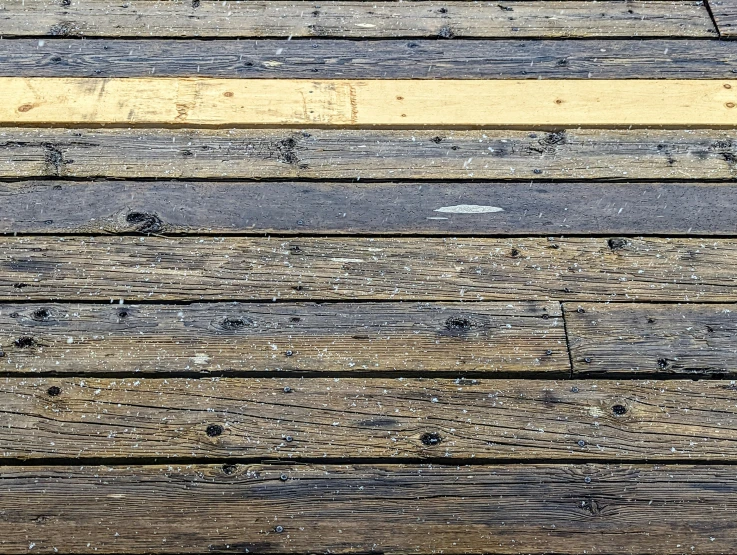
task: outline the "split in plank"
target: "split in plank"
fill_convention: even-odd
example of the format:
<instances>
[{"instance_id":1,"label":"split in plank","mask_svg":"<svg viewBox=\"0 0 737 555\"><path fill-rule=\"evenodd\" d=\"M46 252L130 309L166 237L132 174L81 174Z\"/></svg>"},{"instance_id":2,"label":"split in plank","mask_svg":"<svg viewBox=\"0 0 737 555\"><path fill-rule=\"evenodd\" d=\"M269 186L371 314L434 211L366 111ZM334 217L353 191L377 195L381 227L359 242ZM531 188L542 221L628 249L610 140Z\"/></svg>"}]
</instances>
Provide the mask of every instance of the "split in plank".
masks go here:
<instances>
[{"instance_id":1,"label":"split in plank","mask_svg":"<svg viewBox=\"0 0 737 555\"><path fill-rule=\"evenodd\" d=\"M611 180L665 179L734 180L737 176L737 140L730 130L664 130L560 129L550 132L486 129L477 131L447 130L308 129L299 131L270 129L69 129L0 127L0 177L14 179L31 177L215 179L344 179L359 180L432 179L477 180L588 179Z\"/></svg>"},{"instance_id":2,"label":"split in plank","mask_svg":"<svg viewBox=\"0 0 737 555\"><path fill-rule=\"evenodd\" d=\"M737 372L737 346L734 339L737 334L737 305L729 305L587 304L576 305L566 303L566 325L569 333L574 370L578 374L612 373L695 374L720 374Z\"/></svg>"},{"instance_id":3,"label":"split in plank","mask_svg":"<svg viewBox=\"0 0 737 555\"><path fill-rule=\"evenodd\" d=\"M555 372L568 375L570 367L559 303L475 303L466 305L433 303L414 305L399 303L282 304L219 304L118 306L104 305L0 305L0 344L5 352L0 362L0 371L12 373L41 372L63 373L170 372L208 372L261 373L287 371L300 372L495 372Z\"/></svg>"},{"instance_id":4,"label":"split in plank","mask_svg":"<svg viewBox=\"0 0 737 555\"><path fill-rule=\"evenodd\" d=\"M496 40L491 49L489 41L385 40L364 41L324 39L306 42L294 40L250 40L182 41L147 39L99 39L92 41L72 39L17 39L4 41L0 57L0 77L183 77L190 76L230 78L417 79L578 79L651 78L655 75L662 79L732 79L737 71L737 44L726 41L678 39L622 40L616 39L577 41L555 40Z\"/></svg>"},{"instance_id":5,"label":"split in plank","mask_svg":"<svg viewBox=\"0 0 737 555\"><path fill-rule=\"evenodd\" d=\"M123 4L109 0L87 0L66 5L46 0L27 0L21 3L8 2L0 10L0 35L7 37L36 36L91 37L173 37L177 38L318 37L383 38L395 37L478 38L515 37L716 37L716 31L703 2L691 1L664 2L656 1L605 2L534 0L513 0L502 2L429 1L406 3L391 1L327 1L319 4L278 0L222 3L213 1L191 2L156 2L131 0Z\"/></svg>"},{"instance_id":6,"label":"split in plank","mask_svg":"<svg viewBox=\"0 0 737 555\"><path fill-rule=\"evenodd\" d=\"M737 239L588 238L349 238L145 237L53 237L33 236L0 238L0 299L7 301L81 301L252 300L376 300L475 301L492 300L660 301L737 302ZM140 216L154 226L158 220L145 214Z\"/></svg>"},{"instance_id":7,"label":"split in plank","mask_svg":"<svg viewBox=\"0 0 737 555\"><path fill-rule=\"evenodd\" d=\"M440 458L444 461L557 459L618 460L734 460L737 453L737 389L731 381L635 381L416 379L232 379L60 378L38 379L25 377L0 379L0 404L4 420L0 432L0 452L5 458L20 459L118 458L201 459L301 459Z\"/></svg>"},{"instance_id":8,"label":"split in plank","mask_svg":"<svg viewBox=\"0 0 737 555\"><path fill-rule=\"evenodd\" d=\"M0 82L0 125L38 125L71 126L101 125L227 127L290 126L346 127L367 126L400 127L435 126L479 128L485 126L544 128L554 126L608 127L734 127L737 123L737 80L382 80L331 80L179 78L26 78L1 77Z\"/></svg>"},{"instance_id":9,"label":"split in plank","mask_svg":"<svg viewBox=\"0 0 737 555\"><path fill-rule=\"evenodd\" d=\"M737 1L733 0L709 0L709 7L714 18L720 36L726 38L733 38L737 37Z\"/></svg>"},{"instance_id":10,"label":"split in plank","mask_svg":"<svg viewBox=\"0 0 737 555\"><path fill-rule=\"evenodd\" d=\"M83 182L67 181L32 181L0 184L0 197L5 208L0 216L0 234L94 234L121 233L196 234L202 235L284 233L297 234L359 234L508 235L595 234L733 235L737 202L737 184L671 183L621 184L609 183L439 183L435 182L403 183L226 182L128 181Z\"/></svg>"},{"instance_id":11,"label":"split in plank","mask_svg":"<svg viewBox=\"0 0 737 555\"><path fill-rule=\"evenodd\" d=\"M619 465L615 464L476 466L404 465L260 465L220 464L182 466L174 463L162 466L68 466L4 467L0 481L0 546L7 555L27 554L30 542L38 553L150 553L155 541L157 553L304 553L308 552L355 553L491 553L504 554L583 553L605 544L607 553L622 555L634 552L663 554L687 551L695 555L716 555L730 551L737 542L737 483L733 466L707 465Z\"/></svg>"}]
</instances>

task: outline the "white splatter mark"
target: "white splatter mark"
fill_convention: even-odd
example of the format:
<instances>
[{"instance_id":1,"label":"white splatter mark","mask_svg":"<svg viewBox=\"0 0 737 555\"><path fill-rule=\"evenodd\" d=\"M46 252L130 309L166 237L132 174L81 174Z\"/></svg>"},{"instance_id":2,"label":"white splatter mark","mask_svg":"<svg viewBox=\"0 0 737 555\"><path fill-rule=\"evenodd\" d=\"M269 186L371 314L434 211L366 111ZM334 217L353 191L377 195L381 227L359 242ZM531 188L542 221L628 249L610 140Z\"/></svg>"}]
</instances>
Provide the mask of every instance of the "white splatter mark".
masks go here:
<instances>
[{"instance_id":1,"label":"white splatter mark","mask_svg":"<svg viewBox=\"0 0 737 555\"><path fill-rule=\"evenodd\" d=\"M493 206L481 205L461 204L458 205L442 207L434 210L435 212L461 214L478 214L487 213L504 212L503 208Z\"/></svg>"},{"instance_id":2,"label":"white splatter mark","mask_svg":"<svg viewBox=\"0 0 737 555\"><path fill-rule=\"evenodd\" d=\"M203 365L207 364L210 362L211 358L207 354L203 353L196 353L194 357L192 357L192 360L194 364Z\"/></svg>"},{"instance_id":3,"label":"white splatter mark","mask_svg":"<svg viewBox=\"0 0 737 555\"><path fill-rule=\"evenodd\" d=\"M354 25L358 26L356 27L369 28L374 28L377 26L373 24L363 23L358 23Z\"/></svg>"}]
</instances>

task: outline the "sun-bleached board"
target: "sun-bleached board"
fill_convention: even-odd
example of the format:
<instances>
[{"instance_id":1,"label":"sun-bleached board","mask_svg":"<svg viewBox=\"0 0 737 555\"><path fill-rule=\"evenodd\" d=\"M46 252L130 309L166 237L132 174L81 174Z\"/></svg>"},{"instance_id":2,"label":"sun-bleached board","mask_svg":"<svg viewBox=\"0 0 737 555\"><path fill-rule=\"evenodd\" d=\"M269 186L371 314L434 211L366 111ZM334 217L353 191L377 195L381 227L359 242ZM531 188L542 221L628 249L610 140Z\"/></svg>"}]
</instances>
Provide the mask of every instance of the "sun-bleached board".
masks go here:
<instances>
[{"instance_id":1,"label":"sun-bleached board","mask_svg":"<svg viewBox=\"0 0 737 555\"><path fill-rule=\"evenodd\" d=\"M0 125L80 125L246 127L273 126L359 127L364 126L407 127L427 126L450 127L515 126L540 128L548 126L619 127L625 126L730 127L737 125L737 80L509 80L493 81L465 80L431 81L395 80L263 80L200 78L12 78L0 78Z\"/></svg>"},{"instance_id":2,"label":"sun-bleached board","mask_svg":"<svg viewBox=\"0 0 737 555\"><path fill-rule=\"evenodd\" d=\"M134 233L228 235L275 233L344 235L362 233L381 235L512 235L655 234L674 236L730 235L734 233L737 208L737 184L730 182L708 183L699 182L595 183L567 182L524 184L513 182L377 182L169 181L94 181L41 180L33 181L0 182L0 234L111 234ZM235 160L240 149L234 148L227 154ZM73 164L66 167L78 169L79 158L73 157ZM171 160L173 168L178 150L173 149Z\"/></svg>"},{"instance_id":3,"label":"sun-bleached board","mask_svg":"<svg viewBox=\"0 0 737 555\"><path fill-rule=\"evenodd\" d=\"M636 79L657 77L663 79L733 79L737 70L737 42L694 39L664 39L638 40L616 39L565 40L521 39L496 40L491 48L488 40L469 39L448 41L399 39L363 41L339 39L323 39L308 42L282 39L226 39L214 41L190 41L163 39L18 39L3 41L0 62L0 75L12 77L182 77L191 76L232 78L445 79Z\"/></svg>"},{"instance_id":4,"label":"sun-bleached board","mask_svg":"<svg viewBox=\"0 0 737 555\"><path fill-rule=\"evenodd\" d=\"M648 301L737 302L737 239L699 239L627 238L423 238L206 237L72 237L32 236L0 238L0 301L131 301L179 301L380 300L465 301L504 300ZM133 213L132 219L140 222L141 231L155 232L158 221L153 214Z\"/></svg>"},{"instance_id":5,"label":"sun-bleached board","mask_svg":"<svg viewBox=\"0 0 737 555\"><path fill-rule=\"evenodd\" d=\"M309 553L362 554L443 553L447 555L486 554L605 553L615 555L688 553L692 555L719 555L732 552L737 541L737 482L734 465L573 464L460 465L456 464L247 464L182 464L171 458L158 465L95 466L91 464L4 466L0 485L0 544L4 554L99 553L153 554L250 553L287 554Z\"/></svg>"},{"instance_id":6,"label":"sun-bleached board","mask_svg":"<svg viewBox=\"0 0 737 555\"><path fill-rule=\"evenodd\" d=\"M662 462L685 460L737 461L737 427L736 388L731 381L651 380L521 380L341 378L178 378L154 379L131 375L126 378L62 377L2 378L0 387L3 424L0 428L0 452L5 458L24 459L90 459L165 458L169 460L218 458L223 459L398 459L438 457L448 464L461 460L577 459L606 461L647 460Z\"/></svg>"},{"instance_id":7,"label":"sun-bleached board","mask_svg":"<svg viewBox=\"0 0 737 555\"><path fill-rule=\"evenodd\" d=\"M427 37L439 38L560 37L715 37L716 31L703 2L693 1L664 2L660 1L597 2L577 1L515 0L499 2L436 1L408 2L384 1L328 1L317 3L282 0L235 2L219 2L207 0L159 2L132 0L117 2L109 0L78 0L70 1L27 0L5 2L0 9L0 36L165 37L185 38L308 37L392 38Z\"/></svg>"},{"instance_id":8,"label":"sun-bleached board","mask_svg":"<svg viewBox=\"0 0 737 555\"><path fill-rule=\"evenodd\" d=\"M464 304L434 303L412 304L402 303L256 304L211 303L186 305L0 305L0 344L5 351L0 360L0 371L15 374L28 372L109 374L143 372L151 374L227 372L237 374L272 374L281 372L334 373L371 373L504 372L569 374L570 367L559 303L474 303Z\"/></svg>"}]
</instances>

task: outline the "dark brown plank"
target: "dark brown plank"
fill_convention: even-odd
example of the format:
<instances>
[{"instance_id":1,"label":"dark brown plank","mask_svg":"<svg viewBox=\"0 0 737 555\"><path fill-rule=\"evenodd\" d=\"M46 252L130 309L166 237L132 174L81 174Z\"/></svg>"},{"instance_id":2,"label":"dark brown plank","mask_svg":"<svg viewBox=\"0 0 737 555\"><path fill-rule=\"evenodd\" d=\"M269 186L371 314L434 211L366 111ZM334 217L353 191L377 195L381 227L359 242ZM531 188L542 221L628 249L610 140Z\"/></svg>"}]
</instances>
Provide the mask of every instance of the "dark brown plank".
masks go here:
<instances>
[{"instance_id":1,"label":"dark brown plank","mask_svg":"<svg viewBox=\"0 0 737 555\"><path fill-rule=\"evenodd\" d=\"M129 0L123 4L109 0L88 0L83 3L60 4L58 0L36 0L19 3L7 3L0 14L0 35L8 37L30 36L228 38L262 37L340 37L363 38L402 37L470 38L527 37L715 37L716 31L703 3L695 1L662 2L658 1L600 2L594 5L587 1L511 0L503 3L454 1L449 3L432 0L416 3L348 1L338 0L314 4L279 0L223 3L205 0L201 2L156 2Z\"/></svg>"},{"instance_id":2,"label":"dark brown plank","mask_svg":"<svg viewBox=\"0 0 737 555\"><path fill-rule=\"evenodd\" d=\"M38 300L94 301L239 300L462 300L467 301L500 300L508 301L553 299L587 301L737 301L737 239L513 238L345 238L143 237L29 237L5 237L0 240L0 299L7 301Z\"/></svg>"},{"instance_id":3,"label":"dark brown plank","mask_svg":"<svg viewBox=\"0 0 737 555\"><path fill-rule=\"evenodd\" d=\"M0 342L6 354L0 360L0 371L17 372L87 373L144 372L150 373L193 372L273 373L281 371L304 372L384 372L485 371L554 372L567 375L570 369L559 303L516 303L432 304L412 305L400 303L326 304L217 304L179 306L3 305L0 312Z\"/></svg>"},{"instance_id":4,"label":"dark brown plank","mask_svg":"<svg viewBox=\"0 0 737 555\"><path fill-rule=\"evenodd\" d=\"M604 179L608 180L665 179L733 180L737 175L737 140L730 130L596 130L560 130L550 133L508 130L443 131L435 130L306 130L297 132L285 130L48 129L0 128L0 178L65 177L247 179L262 178L285 179L456 179L461 180Z\"/></svg>"},{"instance_id":5,"label":"dark brown plank","mask_svg":"<svg viewBox=\"0 0 737 555\"><path fill-rule=\"evenodd\" d=\"M387 40L365 41L323 39L306 42L294 40L240 40L196 41L99 39L92 41L50 38L5 40L0 55L0 76L55 77L135 77L164 76L175 77L192 75L226 78L344 78L378 79L391 78L438 79L529 79L544 78L567 79L663 78L680 79L730 79L737 71L737 45L727 41L654 39L648 40L497 40L491 49L487 41Z\"/></svg>"},{"instance_id":6,"label":"dark brown plank","mask_svg":"<svg viewBox=\"0 0 737 555\"><path fill-rule=\"evenodd\" d=\"M708 4L721 37L726 38L734 38L737 34L737 2L734 0L709 0Z\"/></svg>"},{"instance_id":7,"label":"dark brown plank","mask_svg":"<svg viewBox=\"0 0 737 555\"><path fill-rule=\"evenodd\" d=\"M631 381L387 379L323 378L245 379L47 378L24 377L0 379L0 404L4 422L0 430L0 454L9 459L119 458L200 459L211 457L222 459L416 458L435 457L445 460L513 460L583 458L593 460L709 460L734 461L737 456L737 389L730 381Z\"/></svg>"},{"instance_id":8,"label":"dark brown plank","mask_svg":"<svg viewBox=\"0 0 737 555\"><path fill-rule=\"evenodd\" d=\"M0 200L5 208L0 213L0 233L64 234L69 233L121 233L154 232L160 234L194 233L198 234L309 233L342 234L433 234L498 235L603 234L732 235L737 207L737 184L671 183L622 184L572 183L424 183L204 182L84 182L32 181L15 183L0 183Z\"/></svg>"},{"instance_id":9,"label":"dark brown plank","mask_svg":"<svg viewBox=\"0 0 737 555\"><path fill-rule=\"evenodd\" d=\"M737 352L734 339L737 332L737 305L667 305L649 304L645 305L611 304L565 304L565 313L575 374L584 374L632 372L660 374L720 374L737 372Z\"/></svg>"},{"instance_id":10,"label":"dark brown plank","mask_svg":"<svg viewBox=\"0 0 737 555\"><path fill-rule=\"evenodd\" d=\"M715 555L731 551L737 540L737 528L733 516L737 508L737 483L733 466L563 465L463 466L416 465L172 465L137 467L4 467L0 481L0 545L6 554L45 553L221 553L230 552L291 553L319 552L346 553L528 553L687 553Z\"/></svg>"}]
</instances>

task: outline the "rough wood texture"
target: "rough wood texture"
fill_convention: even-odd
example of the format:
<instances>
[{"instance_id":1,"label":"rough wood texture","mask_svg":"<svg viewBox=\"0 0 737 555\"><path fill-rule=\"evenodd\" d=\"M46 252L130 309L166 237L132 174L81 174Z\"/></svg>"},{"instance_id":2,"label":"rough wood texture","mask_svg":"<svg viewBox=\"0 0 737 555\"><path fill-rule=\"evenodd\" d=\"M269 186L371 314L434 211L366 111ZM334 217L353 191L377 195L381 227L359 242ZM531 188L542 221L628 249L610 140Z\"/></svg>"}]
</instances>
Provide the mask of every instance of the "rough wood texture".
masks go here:
<instances>
[{"instance_id":1,"label":"rough wood texture","mask_svg":"<svg viewBox=\"0 0 737 555\"><path fill-rule=\"evenodd\" d=\"M198 379L7 379L0 381L0 404L4 413L0 436L0 452L6 458L23 459L150 457L199 459L204 457L279 459L331 457L344 459L437 457L446 460L537 459L647 460L734 460L737 453L736 387L729 381L605 381L389 379Z\"/></svg>"},{"instance_id":2,"label":"rough wood texture","mask_svg":"<svg viewBox=\"0 0 737 555\"><path fill-rule=\"evenodd\" d=\"M205 37L209 38L244 37L336 37L369 38L393 37L484 38L513 37L713 37L716 31L702 2L687 1L667 2L654 1L600 2L594 5L585 1L506 1L501 4L494 2L428 1L415 3L347 1L331 1L318 4L275 0L224 3L211 1L193 2L154 2L133 0L122 4L105 0L89 0L62 5L57 1L27 0L21 3L6 3L0 10L0 36L169 37Z\"/></svg>"},{"instance_id":3,"label":"rough wood texture","mask_svg":"<svg viewBox=\"0 0 737 555\"><path fill-rule=\"evenodd\" d=\"M553 183L531 185L516 183L425 183L197 182L115 182L34 181L0 184L0 233L58 234L75 233L136 233L141 228L158 227L157 234L247 234L251 233L330 234L436 234L494 235L607 234L733 235L737 202L737 184L648 183L642 184ZM135 214L151 214L149 218Z\"/></svg>"},{"instance_id":4,"label":"rough wood texture","mask_svg":"<svg viewBox=\"0 0 737 555\"><path fill-rule=\"evenodd\" d=\"M502 130L331 130L311 129L300 131L264 129L242 130L93 129L13 128L0 128L0 177L14 179L28 177L194 178L245 179L261 178L282 179L452 179L519 180L540 179L603 180L672 179L732 180L737 177L737 138L733 130L632 130L562 129L552 132Z\"/></svg>"},{"instance_id":5,"label":"rough wood texture","mask_svg":"<svg viewBox=\"0 0 737 555\"><path fill-rule=\"evenodd\" d=\"M737 352L734 339L737 332L737 305L660 305L566 304L566 321L570 338L574 372L581 374L632 372L663 374L670 373L716 374L737 372Z\"/></svg>"},{"instance_id":6,"label":"rough wood texture","mask_svg":"<svg viewBox=\"0 0 737 555\"><path fill-rule=\"evenodd\" d=\"M737 37L737 2L734 0L709 0L709 6L713 15L720 36L726 38L733 38Z\"/></svg>"},{"instance_id":7,"label":"rough wood texture","mask_svg":"<svg viewBox=\"0 0 737 555\"><path fill-rule=\"evenodd\" d=\"M589 553L603 545L607 554L643 553L688 553L714 555L731 551L736 542L737 483L733 466L565 465L471 466L407 465L219 465L120 467L5 467L0 482L0 545L6 554L27 554L31 544L35 552L114 553L169 553L237 552L282 553L328 552L335 553L500 553Z\"/></svg>"},{"instance_id":8,"label":"rough wood texture","mask_svg":"<svg viewBox=\"0 0 737 555\"><path fill-rule=\"evenodd\" d=\"M725 41L679 39L623 40L616 39L577 41L553 40L496 40L491 48L488 41L387 40L365 41L324 39L315 41L261 40L180 41L149 39L99 39L92 41L69 39L17 39L4 41L0 53L0 75L34 77L177 77L191 76L235 78L352 78L371 79L394 78L434 79L443 78L468 79L534 79L539 77L562 79L662 78L689 79L730 79L737 73L737 44Z\"/></svg>"},{"instance_id":9,"label":"rough wood texture","mask_svg":"<svg viewBox=\"0 0 737 555\"><path fill-rule=\"evenodd\" d=\"M737 301L737 239L511 238L482 239L396 238L169 238L127 237L5 237L0 240L0 300L66 300L101 301L122 299L154 301L175 300L350 300L354 299L423 300L530 300L539 299L633 301ZM155 232L158 221L154 215L137 213L141 231Z\"/></svg>"},{"instance_id":10,"label":"rough wood texture","mask_svg":"<svg viewBox=\"0 0 737 555\"><path fill-rule=\"evenodd\" d=\"M305 125L322 127L377 126L406 128L416 126L480 127L487 126L542 128L554 126L611 127L733 127L737 125L737 80L440 80L431 82L419 80L316 80L274 79L266 80L199 78L30 78L0 77L0 125L22 125L97 126L101 125L226 127L291 126Z\"/></svg>"},{"instance_id":11,"label":"rough wood texture","mask_svg":"<svg viewBox=\"0 0 737 555\"><path fill-rule=\"evenodd\" d=\"M197 304L185 306L3 305L0 311L0 342L6 354L0 361L0 370L7 372L95 373L100 372L271 372L287 371L304 372L475 371L568 372L570 368L559 303L431 304L413 305L397 303L362 304L248 304Z\"/></svg>"}]
</instances>

